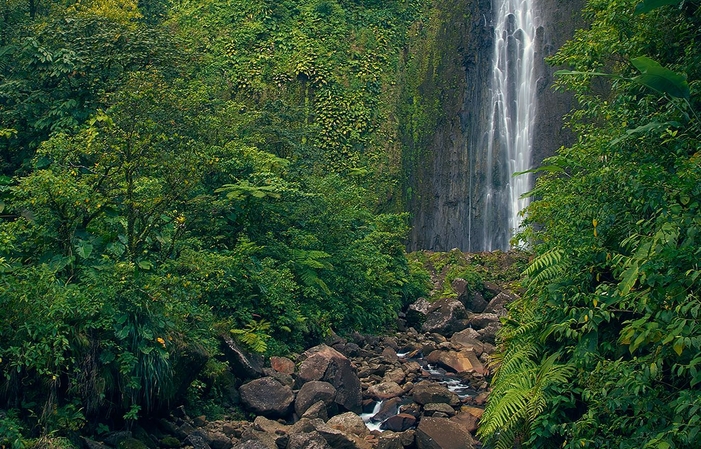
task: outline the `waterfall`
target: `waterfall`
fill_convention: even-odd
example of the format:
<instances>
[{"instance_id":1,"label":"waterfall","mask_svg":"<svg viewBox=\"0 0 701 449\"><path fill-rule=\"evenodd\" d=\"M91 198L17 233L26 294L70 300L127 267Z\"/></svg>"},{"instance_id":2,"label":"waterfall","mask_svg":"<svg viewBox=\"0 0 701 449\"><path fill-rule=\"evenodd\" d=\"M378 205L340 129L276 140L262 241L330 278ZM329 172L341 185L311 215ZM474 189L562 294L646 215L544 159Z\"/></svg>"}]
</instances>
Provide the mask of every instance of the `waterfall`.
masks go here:
<instances>
[{"instance_id":1,"label":"waterfall","mask_svg":"<svg viewBox=\"0 0 701 449\"><path fill-rule=\"evenodd\" d=\"M486 192L482 214L483 236L482 249L487 251L508 249L510 239L521 224L519 213L528 205L528 199L519 198L532 187L532 176L528 174L513 177L514 173L526 171L531 168L532 137L536 106L536 81L534 61L536 24L534 20L533 0L493 0L494 39L490 113L488 120L485 184Z\"/></svg>"}]
</instances>

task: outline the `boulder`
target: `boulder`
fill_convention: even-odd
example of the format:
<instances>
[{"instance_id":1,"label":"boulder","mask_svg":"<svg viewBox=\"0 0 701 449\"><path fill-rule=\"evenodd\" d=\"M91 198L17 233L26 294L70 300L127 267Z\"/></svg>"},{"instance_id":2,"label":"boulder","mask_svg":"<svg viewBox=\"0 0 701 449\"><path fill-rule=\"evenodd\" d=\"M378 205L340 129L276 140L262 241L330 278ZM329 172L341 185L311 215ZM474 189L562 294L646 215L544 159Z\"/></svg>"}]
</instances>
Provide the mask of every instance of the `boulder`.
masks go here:
<instances>
[{"instance_id":1,"label":"boulder","mask_svg":"<svg viewBox=\"0 0 701 449\"><path fill-rule=\"evenodd\" d=\"M337 449L370 449L370 445L361 438L355 435L348 433L342 431L323 423L321 423L315 427L317 432L323 437L332 448Z\"/></svg>"},{"instance_id":2,"label":"boulder","mask_svg":"<svg viewBox=\"0 0 701 449\"><path fill-rule=\"evenodd\" d=\"M185 441L191 446L195 449L211 449L205 440L201 435L193 433L188 436Z\"/></svg>"},{"instance_id":3,"label":"boulder","mask_svg":"<svg viewBox=\"0 0 701 449\"><path fill-rule=\"evenodd\" d=\"M239 444L234 447L234 449L271 449L269 445L268 445L263 442L256 440L250 440Z\"/></svg>"},{"instance_id":4,"label":"boulder","mask_svg":"<svg viewBox=\"0 0 701 449\"><path fill-rule=\"evenodd\" d=\"M465 328L464 321L467 317L467 312L463 304L455 298L443 298L433 303L430 308L422 327L423 332L432 332L444 335L449 335Z\"/></svg>"},{"instance_id":5,"label":"boulder","mask_svg":"<svg viewBox=\"0 0 701 449\"><path fill-rule=\"evenodd\" d=\"M397 397L403 394L403 389L400 385L393 381L389 381L370 386L367 391L368 395L377 400L383 400L392 398Z\"/></svg>"},{"instance_id":6,"label":"boulder","mask_svg":"<svg viewBox=\"0 0 701 449\"><path fill-rule=\"evenodd\" d=\"M432 304L427 298L422 297L418 299L408 307L408 310L411 311L417 312L423 315L427 315Z\"/></svg>"},{"instance_id":7,"label":"boulder","mask_svg":"<svg viewBox=\"0 0 701 449\"><path fill-rule=\"evenodd\" d=\"M276 371L280 373L290 375L294 374L295 369L295 365L293 361L288 358L284 357L276 357L274 356L270 358L271 368Z\"/></svg>"},{"instance_id":8,"label":"boulder","mask_svg":"<svg viewBox=\"0 0 701 449\"><path fill-rule=\"evenodd\" d=\"M361 417L351 412L347 412L333 417L328 420L326 424L331 427L346 433L353 434L360 437L364 437L369 434L369 430L363 421Z\"/></svg>"},{"instance_id":9,"label":"boulder","mask_svg":"<svg viewBox=\"0 0 701 449\"><path fill-rule=\"evenodd\" d=\"M468 372L476 372L482 374L484 373L484 367L473 350L463 349L461 351L445 350L437 350L430 353L426 359L427 362L433 364L438 364L457 373Z\"/></svg>"},{"instance_id":10,"label":"boulder","mask_svg":"<svg viewBox=\"0 0 701 449\"><path fill-rule=\"evenodd\" d=\"M431 306L431 303L427 299L422 297L418 299L413 303L409 306L406 312L406 319L407 323L411 330L413 326L420 327L424 322Z\"/></svg>"},{"instance_id":11,"label":"boulder","mask_svg":"<svg viewBox=\"0 0 701 449\"><path fill-rule=\"evenodd\" d=\"M501 327L501 323L490 323L484 328L479 330L480 339L486 344L496 344L496 336Z\"/></svg>"},{"instance_id":12,"label":"boulder","mask_svg":"<svg viewBox=\"0 0 701 449\"><path fill-rule=\"evenodd\" d=\"M382 402L379 410L371 419L371 421L376 422L382 422L391 417L396 415L398 411L399 407L401 403L401 399L397 397L387 400Z\"/></svg>"},{"instance_id":13,"label":"boulder","mask_svg":"<svg viewBox=\"0 0 701 449\"><path fill-rule=\"evenodd\" d=\"M478 338L480 337L478 331L471 328L468 328L464 330L456 333L450 338L451 343L457 344L466 349L474 351L478 356L482 354L485 350L485 346Z\"/></svg>"},{"instance_id":14,"label":"boulder","mask_svg":"<svg viewBox=\"0 0 701 449\"><path fill-rule=\"evenodd\" d=\"M208 432L209 436L209 444L212 449L231 449L233 445L231 439L224 434L225 433L212 431L213 432Z\"/></svg>"},{"instance_id":15,"label":"boulder","mask_svg":"<svg viewBox=\"0 0 701 449\"><path fill-rule=\"evenodd\" d=\"M403 449L402 439L401 434L389 431L387 431L382 433L379 437L376 449Z\"/></svg>"},{"instance_id":16,"label":"boulder","mask_svg":"<svg viewBox=\"0 0 701 449\"><path fill-rule=\"evenodd\" d=\"M295 402L295 411L298 416L302 416L307 410L311 406L317 402L322 401L327 408L332 404L334 404L337 392L335 388L330 383L322 381L311 381L304 384L298 392Z\"/></svg>"},{"instance_id":17,"label":"boulder","mask_svg":"<svg viewBox=\"0 0 701 449\"><path fill-rule=\"evenodd\" d=\"M278 418L285 417L290 413L295 397L291 389L287 386L283 385L278 381L271 377L265 377L263 378L254 380L243 385L239 389L242 401L246 408L257 414L272 418Z\"/></svg>"},{"instance_id":18,"label":"boulder","mask_svg":"<svg viewBox=\"0 0 701 449\"><path fill-rule=\"evenodd\" d=\"M264 377L272 377L279 381L281 384L289 386L290 388L294 387L295 381L292 375L282 373L274 370L274 369L265 367L267 368L263 368L263 373L262 373Z\"/></svg>"},{"instance_id":19,"label":"boulder","mask_svg":"<svg viewBox=\"0 0 701 449\"><path fill-rule=\"evenodd\" d=\"M466 309L470 311L475 313L479 313L483 312L488 305L488 303L480 292L465 292L465 294L458 297L458 299L465 305Z\"/></svg>"},{"instance_id":20,"label":"boulder","mask_svg":"<svg viewBox=\"0 0 701 449\"><path fill-rule=\"evenodd\" d=\"M436 413L442 413L450 417L454 416L456 413L454 409L449 405L445 403L432 403L424 405L424 414L427 416L431 416Z\"/></svg>"},{"instance_id":21,"label":"boulder","mask_svg":"<svg viewBox=\"0 0 701 449\"><path fill-rule=\"evenodd\" d=\"M300 420L293 424L290 428L288 434L293 435L291 434L307 433L315 431L316 427L324 424L324 421L320 419L301 418Z\"/></svg>"},{"instance_id":22,"label":"boulder","mask_svg":"<svg viewBox=\"0 0 701 449\"><path fill-rule=\"evenodd\" d=\"M287 449L331 449L331 447L323 437L317 431L313 431L308 433L302 433L290 435L287 447Z\"/></svg>"},{"instance_id":23,"label":"boulder","mask_svg":"<svg viewBox=\"0 0 701 449\"><path fill-rule=\"evenodd\" d=\"M417 449L474 449L474 441L471 434L455 423L446 418L422 417L416 430L416 441Z\"/></svg>"},{"instance_id":24,"label":"boulder","mask_svg":"<svg viewBox=\"0 0 701 449\"><path fill-rule=\"evenodd\" d=\"M306 409L306 411L302 414L301 418L316 419L320 419L324 421L328 420L328 412L326 404L320 400Z\"/></svg>"},{"instance_id":25,"label":"boulder","mask_svg":"<svg viewBox=\"0 0 701 449\"><path fill-rule=\"evenodd\" d=\"M401 413L396 415L389 418L382 423L380 428L383 430L387 430L395 432L403 432L413 427L416 423L416 417L410 414L406 413Z\"/></svg>"},{"instance_id":26,"label":"boulder","mask_svg":"<svg viewBox=\"0 0 701 449\"><path fill-rule=\"evenodd\" d=\"M262 416L257 416L253 423L253 427L255 430L271 434L277 434L288 433L290 426L284 425L277 421L266 418Z\"/></svg>"},{"instance_id":27,"label":"boulder","mask_svg":"<svg viewBox=\"0 0 701 449\"><path fill-rule=\"evenodd\" d=\"M414 402L423 405L431 403L446 403L456 407L460 402L459 397L454 393L448 390L448 388L439 384L427 381L422 381L414 386L412 393Z\"/></svg>"},{"instance_id":28,"label":"boulder","mask_svg":"<svg viewBox=\"0 0 701 449\"><path fill-rule=\"evenodd\" d=\"M481 313L471 315L468 319L469 326L473 328L478 331L492 324L499 324L499 315L492 313Z\"/></svg>"},{"instance_id":29,"label":"boulder","mask_svg":"<svg viewBox=\"0 0 701 449\"><path fill-rule=\"evenodd\" d=\"M468 283L465 279L461 278L455 278L451 283L452 290L456 293L459 298L469 293L468 288Z\"/></svg>"},{"instance_id":30,"label":"boulder","mask_svg":"<svg viewBox=\"0 0 701 449\"><path fill-rule=\"evenodd\" d=\"M275 433L270 433L262 431L256 430L255 427L248 427L243 431L241 439L243 442L254 441L258 442L258 446L264 447L268 449L278 449L282 444L287 445L287 435L279 435Z\"/></svg>"},{"instance_id":31,"label":"boulder","mask_svg":"<svg viewBox=\"0 0 701 449\"><path fill-rule=\"evenodd\" d=\"M489 302L487 306L484 310L485 313L492 313L496 314L501 317L507 315L506 305L507 305L515 299L514 297L504 292L500 292Z\"/></svg>"},{"instance_id":32,"label":"boulder","mask_svg":"<svg viewBox=\"0 0 701 449\"><path fill-rule=\"evenodd\" d=\"M391 381L400 384L405 380L406 376L404 370L401 368L396 368L386 372L383 379L384 382Z\"/></svg>"},{"instance_id":33,"label":"boulder","mask_svg":"<svg viewBox=\"0 0 701 449\"><path fill-rule=\"evenodd\" d=\"M483 409L478 408L474 407L464 406L456 415L449 419L455 423L461 427L468 432L472 433L476 431L478 427L478 423L483 413Z\"/></svg>"},{"instance_id":34,"label":"boulder","mask_svg":"<svg viewBox=\"0 0 701 449\"><path fill-rule=\"evenodd\" d=\"M250 353L244 350L229 336L223 337L223 352L231 368L232 372L242 379L251 379L260 377L263 371L263 358L259 355Z\"/></svg>"},{"instance_id":35,"label":"boulder","mask_svg":"<svg viewBox=\"0 0 701 449\"><path fill-rule=\"evenodd\" d=\"M298 382L325 381L331 384L337 391L335 402L345 410L360 413L361 409L362 393L360 381L349 360L342 354L327 345L320 345L306 351L302 354L304 361L299 365Z\"/></svg>"},{"instance_id":36,"label":"boulder","mask_svg":"<svg viewBox=\"0 0 701 449\"><path fill-rule=\"evenodd\" d=\"M385 347L383 350L381 355L383 360L386 362L391 363L398 361L398 358L396 350L391 347Z\"/></svg>"}]
</instances>

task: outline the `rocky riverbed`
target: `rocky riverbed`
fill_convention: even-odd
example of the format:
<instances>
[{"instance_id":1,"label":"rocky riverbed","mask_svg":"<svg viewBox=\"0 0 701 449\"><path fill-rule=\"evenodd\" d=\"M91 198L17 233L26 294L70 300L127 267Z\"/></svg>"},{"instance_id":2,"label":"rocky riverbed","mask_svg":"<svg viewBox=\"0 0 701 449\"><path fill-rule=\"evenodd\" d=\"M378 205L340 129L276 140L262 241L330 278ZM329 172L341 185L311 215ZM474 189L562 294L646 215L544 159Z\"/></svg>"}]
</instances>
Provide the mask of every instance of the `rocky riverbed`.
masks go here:
<instances>
[{"instance_id":1,"label":"rocky riverbed","mask_svg":"<svg viewBox=\"0 0 701 449\"><path fill-rule=\"evenodd\" d=\"M103 442L84 439L89 449L106 449L110 446L122 449L159 448L226 449L294 449L337 448L360 449L470 449L481 447L475 435L489 394L489 358L493 351L500 318L506 314L505 306L516 296L494 284L485 283L481 293L470 289L466 281L459 278L452 280L453 295L432 301L421 299L410 306L398 323L399 332L384 336L354 334L345 339L332 335L323 344L316 346L293 358L273 357L266 360L246 353L231 338L225 341L224 352L237 379L246 379L231 395L255 419L209 421L204 417L190 417L182 406L167 419L161 419L134 432L121 432L109 435ZM434 292L443 288L438 281Z\"/></svg>"}]
</instances>

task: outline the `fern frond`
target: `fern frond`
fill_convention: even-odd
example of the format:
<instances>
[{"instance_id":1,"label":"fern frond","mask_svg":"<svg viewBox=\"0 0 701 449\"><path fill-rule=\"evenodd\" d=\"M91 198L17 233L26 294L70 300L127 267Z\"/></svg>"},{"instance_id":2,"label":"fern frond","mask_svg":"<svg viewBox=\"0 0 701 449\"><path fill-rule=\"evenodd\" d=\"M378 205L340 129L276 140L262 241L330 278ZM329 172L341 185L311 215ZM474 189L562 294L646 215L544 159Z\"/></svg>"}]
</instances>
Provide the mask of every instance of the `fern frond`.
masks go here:
<instances>
[{"instance_id":1,"label":"fern frond","mask_svg":"<svg viewBox=\"0 0 701 449\"><path fill-rule=\"evenodd\" d=\"M544 283L555 278L564 271L563 261L564 251L558 248L554 248L536 257L523 272L523 275L527 277L529 283Z\"/></svg>"}]
</instances>

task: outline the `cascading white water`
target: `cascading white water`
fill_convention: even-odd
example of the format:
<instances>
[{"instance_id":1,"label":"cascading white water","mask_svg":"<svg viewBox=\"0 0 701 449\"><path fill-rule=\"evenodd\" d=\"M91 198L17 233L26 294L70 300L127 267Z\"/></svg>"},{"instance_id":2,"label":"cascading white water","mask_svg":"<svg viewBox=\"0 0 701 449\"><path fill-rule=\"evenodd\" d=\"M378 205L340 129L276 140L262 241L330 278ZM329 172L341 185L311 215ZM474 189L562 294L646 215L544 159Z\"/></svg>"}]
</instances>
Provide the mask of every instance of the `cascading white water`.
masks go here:
<instances>
[{"instance_id":1,"label":"cascading white water","mask_svg":"<svg viewBox=\"0 0 701 449\"><path fill-rule=\"evenodd\" d=\"M536 107L536 80L534 62L536 25L533 6L534 0L493 0L494 22L494 46L487 162L485 209L483 213L484 238L483 250L508 249L510 239L521 224L520 213L528 204L528 199L520 199L532 186L532 176L528 174L513 177L514 173L526 171L531 168L532 133Z\"/></svg>"}]
</instances>

